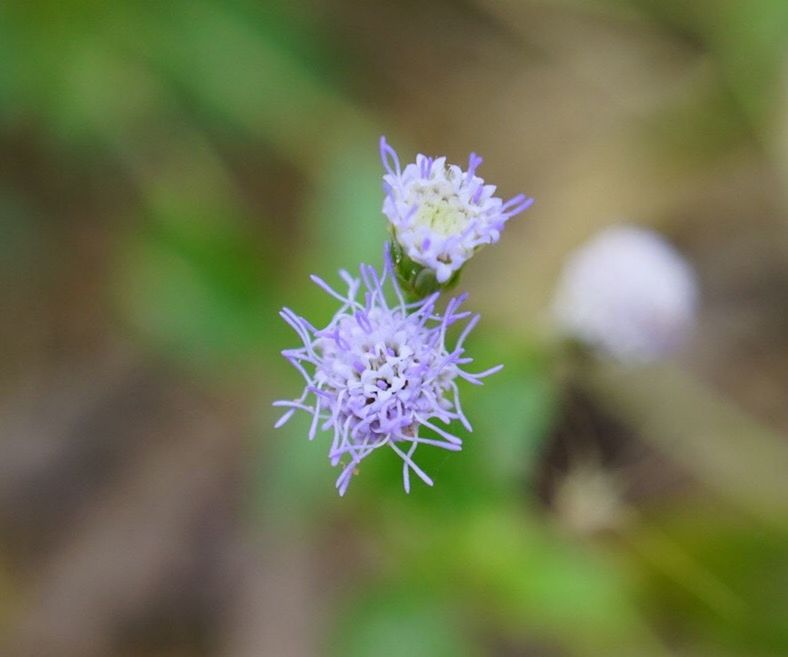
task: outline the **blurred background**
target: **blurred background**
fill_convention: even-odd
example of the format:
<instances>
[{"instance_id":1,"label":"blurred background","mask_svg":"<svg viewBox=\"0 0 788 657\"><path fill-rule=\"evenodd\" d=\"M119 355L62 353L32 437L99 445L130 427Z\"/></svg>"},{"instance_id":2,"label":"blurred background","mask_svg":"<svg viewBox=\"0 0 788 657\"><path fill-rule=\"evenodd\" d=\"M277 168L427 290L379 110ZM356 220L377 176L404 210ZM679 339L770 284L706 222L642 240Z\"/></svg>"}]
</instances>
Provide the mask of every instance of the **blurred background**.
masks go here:
<instances>
[{"instance_id":1,"label":"blurred background","mask_svg":"<svg viewBox=\"0 0 788 657\"><path fill-rule=\"evenodd\" d=\"M489 0L366 2L362 0L107 2L91 0L3 0L0 13L0 633L3 655L78 657L349 657L777 656L788 654L788 6L784 0ZM318 324L329 320L335 304L307 280L313 271L334 282L336 268L379 263L385 232L377 145L384 133L407 162L419 151L463 163L472 149L486 157L480 173L507 197L522 191L538 199L532 209L509 224L501 242L474 257L460 283L484 317L468 347L482 369L503 361L507 367L482 388L464 389L465 410L475 426L462 453L425 452L420 462L437 482L404 495L396 455L383 453L365 463L345 499L336 498L325 437L309 444L305 417L275 432L273 399L297 396L301 380L278 353L298 340L276 313L285 304ZM632 370L566 354L555 341L546 312L565 256L602 227L622 219L654 228L671 240L697 270L703 297L697 330L687 349L670 362Z\"/></svg>"}]
</instances>

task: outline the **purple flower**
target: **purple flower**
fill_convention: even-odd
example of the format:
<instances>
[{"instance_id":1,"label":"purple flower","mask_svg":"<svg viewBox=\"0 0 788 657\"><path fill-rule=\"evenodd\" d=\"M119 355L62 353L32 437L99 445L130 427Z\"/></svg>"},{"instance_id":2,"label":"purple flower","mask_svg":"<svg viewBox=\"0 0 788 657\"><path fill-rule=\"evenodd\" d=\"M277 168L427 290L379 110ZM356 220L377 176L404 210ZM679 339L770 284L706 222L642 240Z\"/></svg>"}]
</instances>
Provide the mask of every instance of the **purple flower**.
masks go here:
<instances>
[{"instance_id":1,"label":"purple flower","mask_svg":"<svg viewBox=\"0 0 788 657\"><path fill-rule=\"evenodd\" d=\"M507 221L530 206L534 200L521 193L505 202L494 195L496 187L485 183L475 172L483 159L474 153L470 153L467 171L463 171L459 166L446 164L446 157L433 158L418 154L415 163L407 164L402 170L396 151L381 136L380 145L381 158L386 173L383 177L386 194L382 210L391 224L395 238L407 256L413 261L434 271L438 283L446 283L481 246L497 242Z\"/></svg>"},{"instance_id":2,"label":"purple flower","mask_svg":"<svg viewBox=\"0 0 788 657\"><path fill-rule=\"evenodd\" d=\"M419 445L432 445L451 451L459 451L463 441L442 427L457 419L470 431L471 427L461 408L457 383L458 378L477 384L503 366L498 366L477 374L469 373L460 368L473 360L464 355L463 342L480 317L459 309L466 295L451 299L442 314L436 308L438 292L418 302L406 303L394 275L388 252L382 278L372 266L361 265L359 279L342 270L340 275L347 287L347 293L339 293L317 276L311 277L314 282L342 304L326 328L318 329L286 307L280 314L303 340L303 347L285 350L283 354L304 377L306 385L301 395L293 401L277 401L274 405L289 409L275 425L282 426L299 409L313 416L308 439L313 439L319 429L334 432L329 454L330 464L343 468L336 482L339 494L343 496L359 463L377 449L389 446L403 461L403 485L409 493L411 469L429 486L434 482L414 461L414 453ZM449 350L445 343L448 328L460 320L468 320L453 348ZM387 279L391 280L395 301L389 302L384 289ZM420 435L423 426L435 433L431 438Z\"/></svg>"}]
</instances>

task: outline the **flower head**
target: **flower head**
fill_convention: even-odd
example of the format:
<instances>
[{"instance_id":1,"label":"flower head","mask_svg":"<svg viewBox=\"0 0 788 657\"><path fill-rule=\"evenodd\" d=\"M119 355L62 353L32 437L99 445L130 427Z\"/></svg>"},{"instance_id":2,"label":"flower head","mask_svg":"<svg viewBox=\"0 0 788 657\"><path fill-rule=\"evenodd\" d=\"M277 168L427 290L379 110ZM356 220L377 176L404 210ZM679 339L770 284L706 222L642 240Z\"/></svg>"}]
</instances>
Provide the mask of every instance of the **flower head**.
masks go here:
<instances>
[{"instance_id":1,"label":"flower head","mask_svg":"<svg viewBox=\"0 0 788 657\"><path fill-rule=\"evenodd\" d=\"M620 225L606 229L571 255L564 268L553 303L553 314L561 332L592 347L601 353L625 363L650 361L666 355L678 347L688 333L694 321L698 294L696 277L688 264L663 238L651 231L627 225Z\"/></svg>"},{"instance_id":2,"label":"flower head","mask_svg":"<svg viewBox=\"0 0 788 657\"><path fill-rule=\"evenodd\" d=\"M409 491L411 470L430 486L433 480L412 460L418 445L432 445L451 451L460 451L462 440L435 423L448 424L457 418L469 430L472 429L460 406L457 378L479 385L482 378L499 370L502 365L474 375L460 368L473 360L464 356L463 342L480 317L459 309L466 295L450 300L444 312L440 314L436 308L438 293L418 302L406 303L394 276L389 254L381 277L372 266L360 265L360 279L340 271L348 290L342 295L320 278L312 276L313 281L342 305L325 328L317 329L305 319L286 308L280 314L304 342L301 348L284 350L283 354L304 377L306 385L300 397L292 401L279 401L274 405L289 408L276 424L280 427L299 409L313 416L308 438L313 439L318 429L333 431L333 439L329 452L330 464L343 468L336 482L340 495L344 494L359 463L378 448L389 447L403 460L403 482L405 490ZM452 350L446 347L447 328L463 319L467 322ZM395 301L387 301L385 289L387 279L391 280ZM433 437L419 435L423 427L432 431Z\"/></svg>"},{"instance_id":3,"label":"flower head","mask_svg":"<svg viewBox=\"0 0 788 657\"><path fill-rule=\"evenodd\" d=\"M391 224L395 238L403 251L412 261L433 271L438 283L445 284L481 246L497 242L507 221L530 206L534 200L520 194L504 202L494 195L496 187L485 183L475 172L483 159L472 152L469 157L468 167L465 172L457 165L447 164L445 157L434 158L419 154L415 163L409 163L402 170L397 154L382 136L380 146L381 157L385 173L383 177L386 196L383 205L383 212Z\"/></svg>"}]
</instances>

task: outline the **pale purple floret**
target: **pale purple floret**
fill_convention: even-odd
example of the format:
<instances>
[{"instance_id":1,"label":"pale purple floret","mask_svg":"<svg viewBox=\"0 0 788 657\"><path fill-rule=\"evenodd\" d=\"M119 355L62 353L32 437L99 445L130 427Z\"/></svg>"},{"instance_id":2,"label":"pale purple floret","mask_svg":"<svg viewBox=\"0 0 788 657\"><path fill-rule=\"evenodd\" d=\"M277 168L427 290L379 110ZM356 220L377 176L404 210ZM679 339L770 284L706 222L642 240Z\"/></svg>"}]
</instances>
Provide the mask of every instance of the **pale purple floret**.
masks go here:
<instances>
[{"instance_id":1,"label":"pale purple floret","mask_svg":"<svg viewBox=\"0 0 788 657\"><path fill-rule=\"evenodd\" d=\"M411 469L429 486L433 481L412 459L419 444L432 445L451 451L460 451L463 441L436 423L448 424L457 419L470 431L471 426L461 409L457 378L477 384L485 377L499 370L501 365L476 374L462 370L472 359L464 355L463 343L480 317L459 309L466 295L451 299L443 313L436 309L438 293L414 303L406 303L394 275L388 252L382 278L372 266L361 265L359 279L342 270L340 275L347 287L347 293L339 293L315 275L311 280L342 304L326 328L318 329L286 307L280 314L303 340L304 347L286 350L282 353L304 377L306 385L300 397L292 401L277 401L274 405L289 409L275 425L280 428L299 409L312 416L309 439L313 439L319 429L334 431L329 456L331 464L342 468L335 485L343 496L359 463L376 449L388 446L403 460L403 485L409 493ZM445 345L447 328L462 320L468 321L450 351ZM394 302L387 300L384 287L389 280L395 296ZM423 426L435 433L433 437L419 435Z\"/></svg>"},{"instance_id":2,"label":"pale purple floret","mask_svg":"<svg viewBox=\"0 0 788 657\"><path fill-rule=\"evenodd\" d=\"M411 260L434 271L439 284L448 281L481 246L497 242L506 222L530 206L534 200L521 193L506 201L494 196L496 186L487 184L475 173L483 159L474 153L470 153L467 171L463 171L459 166L446 163L446 157L432 158L418 153L415 163L410 163L402 168L396 151L381 136L380 153L385 173L383 177L385 193L383 212L391 223L397 241Z\"/></svg>"}]
</instances>

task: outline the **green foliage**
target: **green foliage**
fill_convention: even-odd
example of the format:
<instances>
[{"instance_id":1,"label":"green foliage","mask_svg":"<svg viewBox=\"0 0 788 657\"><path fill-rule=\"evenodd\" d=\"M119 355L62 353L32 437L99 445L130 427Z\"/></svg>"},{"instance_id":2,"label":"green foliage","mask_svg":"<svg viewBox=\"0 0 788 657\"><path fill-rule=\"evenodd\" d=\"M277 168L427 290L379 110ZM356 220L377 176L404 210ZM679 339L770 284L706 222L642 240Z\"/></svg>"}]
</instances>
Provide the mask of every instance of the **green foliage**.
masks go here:
<instances>
[{"instance_id":1,"label":"green foliage","mask_svg":"<svg viewBox=\"0 0 788 657\"><path fill-rule=\"evenodd\" d=\"M494 486L509 495L514 494L526 484L539 451L556 411L556 383L553 378L552 361L538 348L500 349L506 343L505 339L489 338L483 341L476 336L468 342L468 351L478 358L480 370L490 362L504 362L504 368L480 388L467 395L466 411L474 418L475 429L472 440L479 443L484 450L478 466L484 471L488 486Z\"/></svg>"},{"instance_id":2,"label":"green foliage","mask_svg":"<svg viewBox=\"0 0 788 657\"><path fill-rule=\"evenodd\" d=\"M271 413L266 410L261 419L261 434L270 436L260 455L262 462L259 467L256 513L277 531L290 532L307 535L326 518L326 512L337 513L340 509L340 501L335 492L334 484L337 474L329 465L325 440L308 441L309 419L305 414L296 415L283 427L273 433L271 429L273 422Z\"/></svg>"},{"instance_id":3,"label":"green foliage","mask_svg":"<svg viewBox=\"0 0 788 657\"><path fill-rule=\"evenodd\" d=\"M465 636L458 611L449 599L442 599L426 591L411 587L401 588L395 584L393 588L384 586L359 596L343 616L334 633L329 654L339 657L472 657L482 654L477 646Z\"/></svg>"},{"instance_id":4,"label":"green foliage","mask_svg":"<svg viewBox=\"0 0 788 657\"><path fill-rule=\"evenodd\" d=\"M248 366L250 354L260 358L267 330L277 318L272 316L270 301L270 280L263 276L262 258L236 224L230 220L208 225L192 215L182 220L152 219L126 243L123 261L115 287L117 303L122 314L141 336L172 356L201 369L244 365Z\"/></svg>"},{"instance_id":5,"label":"green foliage","mask_svg":"<svg viewBox=\"0 0 788 657\"><path fill-rule=\"evenodd\" d=\"M353 131L343 135L341 141L327 143L320 168L313 179L313 188L304 209L307 224L306 229L305 259L309 264L309 273L320 273L329 281L337 280L336 271L341 268L357 273L359 263L363 262L381 269L383 262L383 246L386 238L385 223L381 211L382 200L380 175L376 149L371 147L375 142L374 132Z\"/></svg>"},{"instance_id":6,"label":"green foliage","mask_svg":"<svg viewBox=\"0 0 788 657\"><path fill-rule=\"evenodd\" d=\"M724 87L732 93L740 107L748 117L752 127L757 129L763 121L769 119L768 112L775 99L775 90L782 74L785 58L788 53L788 4L781 0L705 0L689 3L678 0L635 0L631 2L621 2L617 0L614 4L640 7L698 40L713 54ZM708 111L707 116L716 122L719 118L714 111Z\"/></svg>"},{"instance_id":7,"label":"green foliage","mask_svg":"<svg viewBox=\"0 0 788 657\"><path fill-rule=\"evenodd\" d=\"M788 534L785 527L752 524L749 519L732 512L722 513L706 504L691 504L680 510L672 509L670 515L652 519L650 524L659 528L669 540L656 541L640 566L644 576L644 595L657 617L669 618L677 625L676 633L702 652L712 648L724 654L745 654L763 657L788 653L788 603L785 593L788 582ZM672 565L676 561L675 553L695 571L692 577L684 567L677 571ZM647 526L642 533L652 532Z\"/></svg>"}]
</instances>

